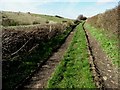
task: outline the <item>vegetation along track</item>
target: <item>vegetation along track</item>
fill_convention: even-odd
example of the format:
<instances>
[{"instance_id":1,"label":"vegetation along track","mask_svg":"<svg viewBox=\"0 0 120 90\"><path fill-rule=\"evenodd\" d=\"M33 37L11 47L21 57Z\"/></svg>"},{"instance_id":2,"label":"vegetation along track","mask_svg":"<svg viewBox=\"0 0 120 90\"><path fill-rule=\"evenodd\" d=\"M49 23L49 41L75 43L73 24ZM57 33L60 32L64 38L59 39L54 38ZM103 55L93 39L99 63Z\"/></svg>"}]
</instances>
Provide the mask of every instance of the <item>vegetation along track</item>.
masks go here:
<instances>
[{"instance_id":1,"label":"vegetation along track","mask_svg":"<svg viewBox=\"0 0 120 90\"><path fill-rule=\"evenodd\" d=\"M84 29L84 25L83 23L83 28L85 32L88 43L90 53L91 53L92 58L90 60L91 69L93 73L93 77L95 82L97 86L97 87L102 88L108 88L117 89L118 87L118 72L116 68L114 66L112 62L113 61L109 59L111 58L108 58L106 53L104 52L103 51L98 41L93 37L92 36L89 31L89 29L88 31L85 27Z\"/></svg>"},{"instance_id":2,"label":"vegetation along track","mask_svg":"<svg viewBox=\"0 0 120 90\"><path fill-rule=\"evenodd\" d=\"M53 33L51 33L53 37L49 39L49 33L47 33L46 32L46 30L51 30L47 26L45 30L44 24L43 27L42 31L45 32L45 33L41 33L41 25L40 28L35 26L36 28L36 30L33 26L33 29L28 27L30 29L26 29L26 33L25 34L24 30L25 32L24 27L23 28L24 31L19 30L19 28L14 28L12 29L16 29L11 32L9 32L9 29L5 31L9 33L7 34L1 34L7 36L8 35L9 38L6 40L5 38L5 42L9 43L3 46L10 46L7 50L13 51L14 50L21 51L16 55L19 57L16 57L16 56L9 59L4 59L2 62L3 71L2 76L3 84L3 89L8 90L13 90L16 86L16 89L20 85L25 81L31 77L38 67L42 65L42 63L46 61L47 59L52 53L55 50L63 43L65 39L68 35L72 29L72 27L69 27L65 29L60 28L61 26L58 28L54 28L50 31ZM54 33L54 30L62 31L64 32L59 35L56 33ZM16 31L19 33L20 32L23 34L17 35L18 34L13 33ZM24 45L25 47L21 49L18 48L18 47L20 44L22 48ZM29 40L29 34L31 39L32 36L32 40L30 43ZM14 37L13 36L11 37L9 36L13 35L13 34L18 37L12 38ZM28 39L24 39L27 35ZM36 45L40 44L39 45L39 47L37 47L36 46ZM28 41L29 43L26 46L26 44ZM19 50L16 49L16 48L13 47L17 47ZM2 38L3 39L2 41L4 42L4 39ZM10 43L8 42L10 39ZM27 40L24 42L22 41ZM14 48L13 50L10 49ZM21 38L19 38L20 35ZM37 48L34 48L35 45L35 47ZM54 25L52 26L54 27ZM29 32L30 30L30 34ZM47 34L47 36L45 35ZM21 52L22 50L22 54ZM53 36L54 35L56 36ZM14 42L11 42L12 41ZM19 43L16 43L17 42ZM22 42L24 43L21 43ZM2 58L3 60L3 57Z\"/></svg>"},{"instance_id":3,"label":"vegetation along track","mask_svg":"<svg viewBox=\"0 0 120 90\"><path fill-rule=\"evenodd\" d=\"M66 38L64 43L54 51L52 55L44 62L42 64L32 76L28 79L21 85L16 89L23 89L21 90L26 89L24 90L29 89L34 89L41 88L45 88L45 87L47 83L47 81L51 75L54 70L54 69L62 58L68 46L69 45L75 31L75 29L74 31L75 26L76 25L72 26L72 30L71 31Z\"/></svg>"}]
</instances>

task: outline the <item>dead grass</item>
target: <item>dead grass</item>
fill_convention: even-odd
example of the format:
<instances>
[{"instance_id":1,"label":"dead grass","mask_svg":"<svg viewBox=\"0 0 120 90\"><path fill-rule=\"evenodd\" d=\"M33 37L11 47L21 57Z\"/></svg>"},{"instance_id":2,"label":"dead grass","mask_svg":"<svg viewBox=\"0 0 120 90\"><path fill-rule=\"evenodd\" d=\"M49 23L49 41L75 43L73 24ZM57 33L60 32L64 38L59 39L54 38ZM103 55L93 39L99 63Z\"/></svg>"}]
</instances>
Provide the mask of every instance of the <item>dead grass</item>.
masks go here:
<instances>
[{"instance_id":1,"label":"dead grass","mask_svg":"<svg viewBox=\"0 0 120 90\"><path fill-rule=\"evenodd\" d=\"M44 18L39 17L31 15L32 14L18 12L4 12L3 10L2 14L3 24L3 26L8 26L11 25L9 26L15 25L13 24L13 20L15 24L16 23L16 25L30 25L34 23L34 22L41 23L45 23L46 19ZM10 22L11 20L12 22Z\"/></svg>"},{"instance_id":2,"label":"dead grass","mask_svg":"<svg viewBox=\"0 0 120 90\"><path fill-rule=\"evenodd\" d=\"M118 8L114 8L114 9L109 10L104 13L100 14L97 15L90 18L88 18L87 23L88 23L97 28L103 29L107 31L108 33L111 32L113 34L118 34L118 17L119 13L118 12Z\"/></svg>"},{"instance_id":3,"label":"dead grass","mask_svg":"<svg viewBox=\"0 0 120 90\"><path fill-rule=\"evenodd\" d=\"M120 18L120 6L117 7L110 10L108 10L105 12L101 14L99 14L88 19L86 25L88 25L88 27L91 27L87 29L90 30L92 35L93 36L100 42L101 46L105 52L113 61L113 63L117 65L118 63L118 56L119 42L120 30L119 26Z\"/></svg>"}]
</instances>

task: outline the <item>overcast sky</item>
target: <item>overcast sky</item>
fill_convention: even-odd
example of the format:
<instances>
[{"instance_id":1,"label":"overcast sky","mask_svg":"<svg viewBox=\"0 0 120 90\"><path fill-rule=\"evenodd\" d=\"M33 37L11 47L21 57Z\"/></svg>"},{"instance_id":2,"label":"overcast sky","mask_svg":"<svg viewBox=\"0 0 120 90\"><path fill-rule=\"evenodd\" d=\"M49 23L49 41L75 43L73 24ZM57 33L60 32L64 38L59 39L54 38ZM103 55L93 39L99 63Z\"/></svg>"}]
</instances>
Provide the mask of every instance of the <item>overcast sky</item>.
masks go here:
<instances>
[{"instance_id":1,"label":"overcast sky","mask_svg":"<svg viewBox=\"0 0 120 90\"><path fill-rule=\"evenodd\" d=\"M29 12L41 14L55 15L59 15L64 17L71 18L75 19L79 14L82 14L88 17L90 17L103 12L107 10L105 9L110 9L116 7L118 5L118 1L120 0L1 0L0 3L0 10L5 11L14 11Z\"/></svg>"}]
</instances>

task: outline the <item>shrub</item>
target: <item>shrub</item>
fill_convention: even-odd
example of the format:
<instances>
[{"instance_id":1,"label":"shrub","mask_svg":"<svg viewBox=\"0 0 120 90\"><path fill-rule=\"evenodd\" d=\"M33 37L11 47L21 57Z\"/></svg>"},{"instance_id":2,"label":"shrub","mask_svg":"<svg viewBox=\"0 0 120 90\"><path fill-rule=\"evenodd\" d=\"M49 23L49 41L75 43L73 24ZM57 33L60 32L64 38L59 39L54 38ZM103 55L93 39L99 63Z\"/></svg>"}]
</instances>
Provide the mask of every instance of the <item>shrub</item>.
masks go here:
<instances>
[{"instance_id":1,"label":"shrub","mask_svg":"<svg viewBox=\"0 0 120 90\"><path fill-rule=\"evenodd\" d=\"M31 14L29 11L28 14Z\"/></svg>"},{"instance_id":2,"label":"shrub","mask_svg":"<svg viewBox=\"0 0 120 90\"><path fill-rule=\"evenodd\" d=\"M47 20L46 23L47 24L50 22Z\"/></svg>"},{"instance_id":3,"label":"shrub","mask_svg":"<svg viewBox=\"0 0 120 90\"><path fill-rule=\"evenodd\" d=\"M82 20L86 20L88 18L82 15L79 15L76 20L78 21Z\"/></svg>"},{"instance_id":4,"label":"shrub","mask_svg":"<svg viewBox=\"0 0 120 90\"><path fill-rule=\"evenodd\" d=\"M62 18L63 18L63 17L56 15L55 16L55 17Z\"/></svg>"},{"instance_id":5,"label":"shrub","mask_svg":"<svg viewBox=\"0 0 120 90\"><path fill-rule=\"evenodd\" d=\"M42 41L46 41L50 39L56 35L57 33L57 35L62 33L62 31L63 33L66 27L64 24L60 24L58 23L56 24L41 25L37 24L39 25L23 26L7 27L3 27L2 38L3 49L4 48L2 51L3 51L3 57L7 55L9 55L14 52L16 51L26 42L31 38L33 39L33 42L38 43L36 42ZM35 43L33 43L25 47L27 48L29 47L33 44ZM25 50L27 51L26 48ZM51 31L50 29L51 27ZM23 52L22 53L23 55Z\"/></svg>"},{"instance_id":6,"label":"shrub","mask_svg":"<svg viewBox=\"0 0 120 90\"><path fill-rule=\"evenodd\" d=\"M14 20L6 18L3 18L2 21L2 25L5 26L14 26L19 25L19 23L14 21Z\"/></svg>"},{"instance_id":7,"label":"shrub","mask_svg":"<svg viewBox=\"0 0 120 90\"><path fill-rule=\"evenodd\" d=\"M33 25L36 24L40 24L40 22L35 21L34 20Z\"/></svg>"},{"instance_id":8,"label":"shrub","mask_svg":"<svg viewBox=\"0 0 120 90\"><path fill-rule=\"evenodd\" d=\"M69 26L73 25L73 22L69 20L68 22L67 20L67 25Z\"/></svg>"},{"instance_id":9,"label":"shrub","mask_svg":"<svg viewBox=\"0 0 120 90\"><path fill-rule=\"evenodd\" d=\"M106 12L99 14L96 15L88 19L87 18L87 23L88 23L95 27L96 28L98 28L103 29L109 33L118 34L118 23L119 19L118 14L119 16L118 12L118 8L113 8L115 9L107 10Z\"/></svg>"}]
</instances>

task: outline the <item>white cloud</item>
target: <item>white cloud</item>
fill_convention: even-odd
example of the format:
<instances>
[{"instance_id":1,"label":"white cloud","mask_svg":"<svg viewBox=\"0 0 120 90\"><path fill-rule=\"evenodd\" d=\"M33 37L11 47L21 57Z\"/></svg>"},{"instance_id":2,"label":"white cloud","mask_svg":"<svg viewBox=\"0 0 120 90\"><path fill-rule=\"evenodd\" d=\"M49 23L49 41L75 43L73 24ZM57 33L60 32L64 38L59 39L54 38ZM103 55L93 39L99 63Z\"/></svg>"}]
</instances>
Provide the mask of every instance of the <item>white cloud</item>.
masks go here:
<instances>
[{"instance_id":1,"label":"white cloud","mask_svg":"<svg viewBox=\"0 0 120 90\"><path fill-rule=\"evenodd\" d=\"M0 6L0 10L7 11L17 11L18 12L19 11L24 12L28 12L39 13L39 9L38 11L37 6L40 4L36 3L32 3L24 2L25 3L21 2L3 2Z\"/></svg>"},{"instance_id":2,"label":"white cloud","mask_svg":"<svg viewBox=\"0 0 120 90\"><path fill-rule=\"evenodd\" d=\"M50 2L50 0L45 0L43 1L39 0L41 1L35 0L1 0L0 6L0 10L7 11L18 11L27 12L40 13L39 11L41 10L37 8L39 7L36 7L44 4Z\"/></svg>"},{"instance_id":3,"label":"white cloud","mask_svg":"<svg viewBox=\"0 0 120 90\"><path fill-rule=\"evenodd\" d=\"M111 2L118 2L118 0L98 0L97 3L99 5Z\"/></svg>"},{"instance_id":4,"label":"white cloud","mask_svg":"<svg viewBox=\"0 0 120 90\"><path fill-rule=\"evenodd\" d=\"M41 0L43 1L39 0L41 1L35 0L1 0L1 2L50 2L51 0ZM54 1L55 1L57 0L52 0Z\"/></svg>"},{"instance_id":5,"label":"white cloud","mask_svg":"<svg viewBox=\"0 0 120 90\"><path fill-rule=\"evenodd\" d=\"M44 14L48 13L46 14L56 15L54 14L64 15L65 17L76 18L79 13L80 13L80 14L84 12L84 13L86 14L84 15L91 16L95 13L96 15L97 11L97 8L93 7L93 9L90 9L88 6L88 9L84 9L82 10L80 8L80 10L76 8L74 8L75 3L72 2L96 2L98 4L103 4L109 2L116 2L116 0L1 0L0 3L1 1L0 6L0 10L7 11L17 11L26 12L39 13ZM40 7L40 5L43 5L44 7L44 4L49 3L51 2L69 2L70 5L67 5L66 8L62 9L63 10L53 11L55 10L48 11L43 8ZM89 13L87 12L85 13L85 11L91 11L92 11L92 13L90 12ZM86 10L84 11L83 10Z\"/></svg>"},{"instance_id":6,"label":"white cloud","mask_svg":"<svg viewBox=\"0 0 120 90\"><path fill-rule=\"evenodd\" d=\"M95 1L99 2L103 2L112 1L117 1L115 0L1 0L1 2L23 2L21 3L28 2L42 2L40 3L44 2L42 3L49 2L97 2Z\"/></svg>"}]
</instances>

